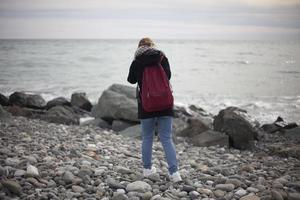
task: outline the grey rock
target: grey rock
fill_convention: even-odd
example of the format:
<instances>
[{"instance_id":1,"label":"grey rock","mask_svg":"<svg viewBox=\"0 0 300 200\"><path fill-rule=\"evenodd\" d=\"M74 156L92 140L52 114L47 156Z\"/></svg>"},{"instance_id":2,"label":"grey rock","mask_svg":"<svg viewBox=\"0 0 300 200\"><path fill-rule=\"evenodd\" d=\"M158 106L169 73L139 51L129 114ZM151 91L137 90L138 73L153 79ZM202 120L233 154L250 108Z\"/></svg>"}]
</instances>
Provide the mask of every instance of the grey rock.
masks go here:
<instances>
[{"instance_id":1,"label":"grey rock","mask_svg":"<svg viewBox=\"0 0 300 200\"><path fill-rule=\"evenodd\" d=\"M117 166L116 169L117 172L123 174L129 174L133 173L133 171L125 167L121 166Z\"/></svg>"},{"instance_id":2,"label":"grey rock","mask_svg":"<svg viewBox=\"0 0 300 200\"><path fill-rule=\"evenodd\" d=\"M284 134L287 138L296 142L300 142L300 127L298 127L294 128L285 130Z\"/></svg>"},{"instance_id":3,"label":"grey rock","mask_svg":"<svg viewBox=\"0 0 300 200\"><path fill-rule=\"evenodd\" d=\"M33 94L35 95L29 94L28 93L26 100L26 107L36 109L41 109L45 108L46 104L46 101L39 95Z\"/></svg>"},{"instance_id":4,"label":"grey rock","mask_svg":"<svg viewBox=\"0 0 300 200\"><path fill-rule=\"evenodd\" d=\"M198 135L210 129L209 128L209 127L199 119L195 118L189 118L187 122L188 124L188 125L185 129L178 133L177 132L177 136L186 137L190 137L190 138Z\"/></svg>"},{"instance_id":5,"label":"grey rock","mask_svg":"<svg viewBox=\"0 0 300 200\"><path fill-rule=\"evenodd\" d=\"M239 189L239 190L235 192L235 196L236 195L239 197L245 196L247 193L247 191L243 189Z\"/></svg>"},{"instance_id":6,"label":"grey rock","mask_svg":"<svg viewBox=\"0 0 300 200\"><path fill-rule=\"evenodd\" d=\"M192 138L191 140L194 145L202 147L207 146L216 146L216 145L228 147L229 145L229 138L226 134L215 131L209 130L205 131L200 134L193 137Z\"/></svg>"},{"instance_id":7,"label":"grey rock","mask_svg":"<svg viewBox=\"0 0 300 200\"><path fill-rule=\"evenodd\" d=\"M272 199L277 200L284 200L284 199L280 193L281 192L275 191L277 190L273 190L271 191Z\"/></svg>"},{"instance_id":8,"label":"grey rock","mask_svg":"<svg viewBox=\"0 0 300 200\"><path fill-rule=\"evenodd\" d=\"M24 170L17 170L16 172L15 170L14 176L16 177L20 177L25 175L26 173L26 171Z\"/></svg>"},{"instance_id":9,"label":"grey rock","mask_svg":"<svg viewBox=\"0 0 300 200\"><path fill-rule=\"evenodd\" d=\"M218 115L214 118L213 127L214 125L214 130L222 132L228 134L233 147L236 148L244 150L247 149L253 149L254 145L254 140L257 136L258 134L253 125L249 122L247 118L249 118L247 115L246 111L235 107L229 107L225 109L220 111Z\"/></svg>"},{"instance_id":10,"label":"grey rock","mask_svg":"<svg viewBox=\"0 0 300 200\"><path fill-rule=\"evenodd\" d=\"M46 109L48 110L53 107L58 106L67 106L71 107L71 104L66 98L62 97L57 97L59 98L55 98L51 100L48 103L47 101Z\"/></svg>"},{"instance_id":11,"label":"grey rock","mask_svg":"<svg viewBox=\"0 0 300 200\"><path fill-rule=\"evenodd\" d=\"M196 191L193 191L189 192L189 195L191 199L195 199L199 198L200 194Z\"/></svg>"},{"instance_id":12,"label":"grey rock","mask_svg":"<svg viewBox=\"0 0 300 200\"><path fill-rule=\"evenodd\" d=\"M91 103L86 96L86 93L73 93L71 97L71 104L74 106L76 106L82 109L87 111L91 111L92 107L92 104Z\"/></svg>"},{"instance_id":13,"label":"grey rock","mask_svg":"<svg viewBox=\"0 0 300 200\"><path fill-rule=\"evenodd\" d=\"M7 120L11 118L11 114L5 110L4 110L2 106L0 104L0 120L3 120L1 121L6 120Z\"/></svg>"},{"instance_id":14,"label":"grey rock","mask_svg":"<svg viewBox=\"0 0 300 200\"><path fill-rule=\"evenodd\" d=\"M27 95L23 92L15 92L9 96L9 104L14 105L20 106L21 107L25 107L27 102Z\"/></svg>"},{"instance_id":15,"label":"grey rock","mask_svg":"<svg viewBox=\"0 0 300 200\"><path fill-rule=\"evenodd\" d=\"M188 185L183 185L183 186L182 190L188 192L194 191L195 189L195 187Z\"/></svg>"},{"instance_id":16,"label":"grey rock","mask_svg":"<svg viewBox=\"0 0 300 200\"><path fill-rule=\"evenodd\" d=\"M226 192L222 190L216 189L218 190L216 190L213 192L216 197L219 198L225 196Z\"/></svg>"},{"instance_id":17,"label":"grey rock","mask_svg":"<svg viewBox=\"0 0 300 200\"><path fill-rule=\"evenodd\" d=\"M118 84L114 84L104 91L99 99L98 104L92 108L92 115L97 118L112 119L120 119L129 121L138 122L139 121L137 117L137 104L135 96L135 88L123 85Z\"/></svg>"},{"instance_id":18,"label":"grey rock","mask_svg":"<svg viewBox=\"0 0 300 200\"><path fill-rule=\"evenodd\" d=\"M288 193L288 200L299 200L300 198L300 193Z\"/></svg>"},{"instance_id":19,"label":"grey rock","mask_svg":"<svg viewBox=\"0 0 300 200\"><path fill-rule=\"evenodd\" d=\"M70 107L62 106L55 106L47 111L46 115L43 118L43 119L49 122L61 124L68 124L66 125L74 124L78 125L79 123L79 116L75 114L75 113Z\"/></svg>"},{"instance_id":20,"label":"grey rock","mask_svg":"<svg viewBox=\"0 0 300 200\"><path fill-rule=\"evenodd\" d=\"M85 192L85 189L79 186L75 185L74 186L73 184L72 189L75 193L81 193Z\"/></svg>"},{"instance_id":21,"label":"grey rock","mask_svg":"<svg viewBox=\"0 0 300 200\"><path fill-rule=\"evenodd\" d=\"M108 178L106 181L110 188L115 189L125 189L126 187L121 184L113 179L112 178Z\"/></svg>"},{"instance_id":22,"label":"grey rock","mask_svg":"<svg viewBox=\"0 0 300 200\"><path fill-rule=\"evenodd\" d=\"M240 180L236 179L228 179L226 182L226 184L229 184L230 183L234 185L235 187L236 188L241 187L242 183L243 184Z\"/></svg>"},{"instance_id":23,"label":"grey rock","mask_svg":"<svg viewBox=\"0 0 300 200\"><path fill-rule=\"evenodd\" d=\"M26 175L30 177L35 177L39 176L39 172L37 168L34 166L29 164L27 167Z\"/></svg>"},{"instance_id":24,"label":"grey rock","mask_svg":"<svg viewBox=\"0 0 300 200\"><path fill-rule=\"evenodd\" d=\"M122 131L128 128L129 127L133 126L134 124L135 126L135 123L123 121L121 120L113 120L112 126L112 130L117 131L117 132Z\"/></svg>"},{"instance_id":25,"label":"grey rock","mask_svg":"<svg viewBox=\"0 0 300 200\"><path fill-rule=\"evenodd\" d=\"M219 184L214 188L228 192L233 191L235 187L233 184Z\"/></svg>"},{"instance_id":26,"label":"grey rock","mask_svg":"<svg viewBox=\"0 0 300 200\"><path fill-rule=\"evenodd\" d=\"M132 126L118 133L121 135L126 137L133 138L141 139L141 129L140 125L134 125L136 126Z\"/></svg>"},{"instance_id":27,"label":"grey rock","mask_svg":"<svg viewBox=\"0 0 300 200\"><path fill-rule=\"evenodd\" d=\"M82 126L91 126L100 127L106 129L111 129L111 125L107 122L104 120L100 118L95 118L97 119L93 119L85 121L79 124Z\"/></svg>"},{"instance_id":28,"label":"grey rock","mask_svg":"<svg viewBox=\"0 0 300 200\"><path fill-rule=\"evenodd\" d=\"M5 160L5 164L8 166L16 167L20 162L21 161L17 158L6 158Z\"/></svg>"},{"instance_id":29,"label":"grey rock","mask_svg":"<svg viewBox=\"0 0 300 200\"><path fill-rule=\"evenodd\" d=\"M147 183L143 181L134 181L136 182L129 183L126 188L127 191L129 192L133 191L134 192L139 192L143 193L149 191L153 190L152 189L152 187Z\"/></svg>"},{"instance_id":30,"label":"grey rock","mask_svg":"<svg viewBox=\"0 0 300 200\"><path fill-rule=\"evenodd\" d=\"M4 95L0 93L0 107L1 105L4 106L9 106L10 104L9 103L9 99Z\"/></svg>"},{"instance_id":31,"label":"grey rock","mask_svg":"<svg viewBox=\"0 0 300 200\"><path fill-rule=\"evenodd\" d=\"M73 174L73 173L69 171L65 171L67 172L64 172L62 179L64 182L68 184L68 183L72 183L75 179L76 178Z\"/></svg>"},{"instance_id":32,"label":"grey rock","mask_svg":"<svg viewBox=\"0 0 300 200\"><path fill-rule=\"evenodd\" d=\"M114 194L114 196L112 198L112 200L128 200L129 198L123 193L118 193Z\"/></svg>"}]
</instances>

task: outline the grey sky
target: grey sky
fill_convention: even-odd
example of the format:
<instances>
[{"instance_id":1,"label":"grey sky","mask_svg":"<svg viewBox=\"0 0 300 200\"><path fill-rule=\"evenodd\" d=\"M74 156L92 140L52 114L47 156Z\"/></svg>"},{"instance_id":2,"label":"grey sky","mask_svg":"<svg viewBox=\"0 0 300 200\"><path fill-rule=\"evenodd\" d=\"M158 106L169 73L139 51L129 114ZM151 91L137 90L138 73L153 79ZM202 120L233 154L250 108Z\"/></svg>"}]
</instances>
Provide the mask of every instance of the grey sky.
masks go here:
<instances>
[{"instance_id":1,"label":"grey sky","mask_svg":"<svg viewBox=\"0 0 300 200\"><path fill-rule=\"evenodd\" d=\"M155 38L181 38L200 39L204 38L217 39L235 38L246 39L275 38L300 38L300 0L180 0L70 0L0 0L0 38L139 38L145 36L149 36Z\"/></svg>"}]
</instances>

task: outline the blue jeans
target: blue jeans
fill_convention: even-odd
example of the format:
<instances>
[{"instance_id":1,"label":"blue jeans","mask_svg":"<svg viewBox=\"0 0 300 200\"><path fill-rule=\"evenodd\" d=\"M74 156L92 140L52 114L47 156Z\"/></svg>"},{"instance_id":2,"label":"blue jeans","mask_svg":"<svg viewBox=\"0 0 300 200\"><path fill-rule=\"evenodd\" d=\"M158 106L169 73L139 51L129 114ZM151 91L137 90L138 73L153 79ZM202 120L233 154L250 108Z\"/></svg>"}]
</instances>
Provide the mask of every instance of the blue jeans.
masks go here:
<instances>
[{"instance_id":1,"label":"blue jeans","mask_svg":"<svg viewBox=\"0 0 300 200\"><path fill-rule=\"evenodd\" d=\"M176 153L172 138L172 117L168 116L162 116L164 117L159 117L144 119L141 120L142 136L142 155L143 167L146 169L151 169L152 165L152 153L153 139L155 128L157 122L159 137L161 142L165 153L169 169L168 169L170 174L172 174L178 170L178 166L177 162Z\"/></svg>"}]
</instances>

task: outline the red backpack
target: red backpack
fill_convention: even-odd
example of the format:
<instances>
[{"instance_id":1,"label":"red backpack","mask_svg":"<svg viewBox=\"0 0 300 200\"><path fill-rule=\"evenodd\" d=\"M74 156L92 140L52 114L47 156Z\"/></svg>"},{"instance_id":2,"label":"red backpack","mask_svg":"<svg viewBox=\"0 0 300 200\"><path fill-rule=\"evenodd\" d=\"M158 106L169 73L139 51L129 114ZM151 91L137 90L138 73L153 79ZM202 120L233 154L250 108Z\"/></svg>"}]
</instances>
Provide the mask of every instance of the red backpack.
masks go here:
<instances>
[{"instance_id":1,"label":"red backpack","mask_svg":"<svg viewBox=\"0 0 300 200\"><path fill-rule=\"evenodd\" d=\"M174 101L168 78L163 68L159 62L157 65L149 66L145 67L143 73L142 85L141 96L141 100L143 108L146 112L151 112L160 111L174 107L173 106L173 101Z\"/></svg>"}]
</instances>

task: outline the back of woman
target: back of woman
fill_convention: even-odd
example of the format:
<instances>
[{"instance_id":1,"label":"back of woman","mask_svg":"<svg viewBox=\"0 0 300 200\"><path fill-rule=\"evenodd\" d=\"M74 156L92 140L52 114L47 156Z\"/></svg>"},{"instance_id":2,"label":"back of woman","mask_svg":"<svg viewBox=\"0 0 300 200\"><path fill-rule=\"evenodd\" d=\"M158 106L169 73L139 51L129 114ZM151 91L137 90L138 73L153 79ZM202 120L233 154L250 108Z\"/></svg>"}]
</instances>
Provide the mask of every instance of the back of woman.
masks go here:
<instances>
[{"instance_id":1,"label":"back of woman","mask_svg":"<svg viewBox=\"0 0 300 200\"><path fill-rule=\"evenodd\" d=\"M156 168L152 164L152 152L153 140L154 132L157 128L160 140L164 149L168 166L170 179L174 182L177 182L182 180L180 175L178 171L178 166L175 148L172 138L173 106L159 110L153 111L147 111L143 105L141 92L146 90L143 87L143 82L146 86L145 81L147 80L143 80L145 69L146 67L158 65L162 67L168 80L170 80L171 76L171 72L169 63L168 59L165 54L161 51L155 48L153 41L149 38L144 38L139 41L138 47L134 55L134 59L130 67L128 77L127 79L129 83L134 84L138 84L137 100L138 106L138 116L141 122L142 138L142 156L144 171L143 169L144 176L148 176L156 172Z\"/></svg>"}]
</instances>

